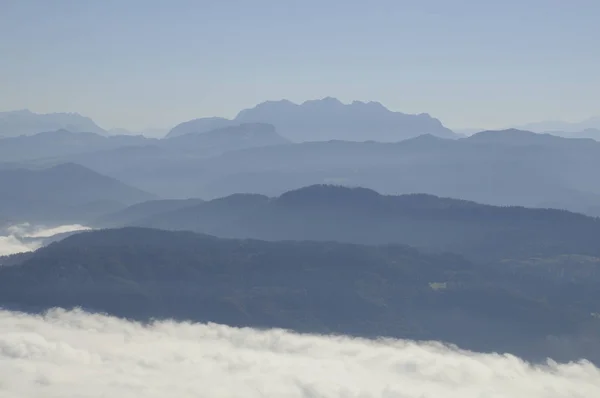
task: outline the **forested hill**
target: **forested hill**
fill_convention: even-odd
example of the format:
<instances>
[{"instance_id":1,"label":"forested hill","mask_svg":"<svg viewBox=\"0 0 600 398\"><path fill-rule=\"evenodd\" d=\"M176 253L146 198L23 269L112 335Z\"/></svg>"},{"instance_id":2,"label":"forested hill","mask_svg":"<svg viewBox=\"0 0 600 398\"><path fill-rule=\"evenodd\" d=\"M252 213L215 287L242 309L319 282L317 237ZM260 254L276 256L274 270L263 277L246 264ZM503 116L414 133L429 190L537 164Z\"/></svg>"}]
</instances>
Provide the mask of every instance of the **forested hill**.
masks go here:
<instances>
[{"instance_id":1,"label":"forested hill","mask_svg":"<svg viewBox=\"0 0 600 398\"><path fill-rule=\"evenodd\" d=\"M420 194L396 196L381 195L374 191L362 188L349 188L327 185L315 185L285 193L275 198L258 195L234 195L191 206L184 207L139 219L111 217L112 226L130 225L175 230L189 230L224 237L241 238L337 241L365 244L401 243L429 250L449 251L463 254L473 260L486 262L528 258L578 254L600 256L600 219L561 210L490 206L472 202Z\"/></svg>"},{"instance_id":2,"label":"forested hill","mask_svg":"<svg viewBox=\"0 0 600 398\"><path fill-rule=\"evenodd\" d=\"M270 242L254 240L228 240L187 232L173 232L136 228L79 233L27 255L12 257L9 265L0 268L0 306L37 312L55 306L84 308L137 319L170 318L209 321L240 326L281 327L304 332L348 334L362 336L389 336L450 342L475 350L511 352L530 358L541 359L548 355L556 359L600 358L598 321L592 314L600 301L597 285L584 278L561 284L527 273L498 273L494 268L475 266L455 254L427 255L409 247L397 245L369 246L328 242Z\"/></svg>"}]
</instances>

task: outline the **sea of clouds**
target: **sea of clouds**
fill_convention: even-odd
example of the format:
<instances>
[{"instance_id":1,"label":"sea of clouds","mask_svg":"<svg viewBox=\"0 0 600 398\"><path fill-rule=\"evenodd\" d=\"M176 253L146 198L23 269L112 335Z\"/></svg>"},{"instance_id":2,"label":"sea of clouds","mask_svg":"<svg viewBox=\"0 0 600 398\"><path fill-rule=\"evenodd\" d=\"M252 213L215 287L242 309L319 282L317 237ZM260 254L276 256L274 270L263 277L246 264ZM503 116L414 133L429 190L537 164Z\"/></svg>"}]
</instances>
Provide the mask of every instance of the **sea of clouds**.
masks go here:
<instances>
[{"instance_id":1,"label":"sea of clouds","mask_svg":"<svg viewBox=\"0 0 600 398\"><path fill-rule=\"evenodd\" d=\"M45 238L48 238L58 234L89 229L90 228L79 224L66 225L47 227L49 226L34 225L27 223L22 223L9 226L0 230L0 256L31 251L35 250L42 246Z\"/></svg>"},{"instance_id":2,"label":"sea of clouds","mask_svg":"<svg viewBox=\"0 0 600 398\"><path fill-rule=\"evenodd\" d=\"M428 344L394 340L373 341L341 337L300 335L280 330L261 331L247 328L234 328L213 324L194 324L165 321L146 326L108 316L56 309L40 316L0 310L0 398L131 397L224 397L340 397L349 398L393 397L404 398L587 398L600 397L600 370L588 362L532 366L512 356L472 353L433 343Z\"/></svg>"}]
</instances>

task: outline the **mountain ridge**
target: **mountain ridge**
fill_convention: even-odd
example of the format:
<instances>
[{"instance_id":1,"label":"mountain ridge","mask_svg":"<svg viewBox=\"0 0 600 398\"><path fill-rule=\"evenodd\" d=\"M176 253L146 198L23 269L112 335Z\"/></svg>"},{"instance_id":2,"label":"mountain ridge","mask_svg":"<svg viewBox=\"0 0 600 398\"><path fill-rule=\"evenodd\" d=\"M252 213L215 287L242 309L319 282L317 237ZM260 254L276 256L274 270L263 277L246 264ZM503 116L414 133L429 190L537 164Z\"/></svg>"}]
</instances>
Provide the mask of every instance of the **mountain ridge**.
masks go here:
<instances>
[{"instance_id":1,"label":"mountain ridge","mask_svg":"<svg viewBox=\"0 0 600 398\"><path fill-rule=\"evenodd\" d=\"M534 131L535 132L563 131L569 133L573 133L591 128L600 129L600 116L594 116L581 121L576 122L558 121L560 120L549 121L533 122L518 126L517 128Z\"/></svg>"},{"instance_id":2,"label":"mountain ridge","mask_svg":"<svg viewBox=\"0 0 600 398\"><path fill-rule=\"evenodd\" d=\"M414 115L391 111L378 102L370 102L354 101L348 105L332 97L326 97L319 100L308 100L298 105L288 100L266 101L249 108L241 110L233 119L219 118L202 118L184 122L174 127L166 136L172 137L189 133L206 131L207 126L215 126L224 127L231 124L253 122L273 124L283 136L297 142L316 140L344 139L362 141L373 140L393 142L427 133L448 138L458 138L451 130L444 127L440 121L425 113Z\"/></svg>"},{"instance_id":3,"label":"mountain ridge","mask_svg":"<svg viewBox=\"0 0 600 398\"><path fill-rule=\"evenodd\" d=\"M23 135L29 135L47 131L63 129L75 132L88 132L105 135L107 132L96 124L91 118L75 113L35 113L27 109L23 110L0 112L0 137L13 137Z\"/></svg>"},{"instance_id":4,"label":"mountain ridge","mask_svg":"<svg viewBox=\"0 0 600 398\"><path fill-rule=\"evenodd\" d=\"M108 212L114 212L124 206L154 198L151 194L130 186L116 179L103 175L83 166L73 163L63 163L49 167L38 169L17 168L0 170L0 209L12 220L19 222L81 223Z\"/></svg>"},{"instance_id":5,"label":"mountain ridge","mask_svg":"<svg viewBox=\"0 0 600 398\"><path fill-rule=\"evenodd\" d=\"M455 252L473 260L498 261L537 257L541 258L574 253L600 257L600 219L557 209L533 209L515 206L491 206L463 200L443 198L425 194L382 195L370 189L325 185L314 185L284 193L276 198L262 195L237 194L138 219L119 223L116 219L109 227L135 226L173 230L187 230L226 238L276 240L301 240L334 241L358 244L377 244L400 243L426 250Z\"/></svg>"},{"instance_id":6,"label":"mountain ridge","mask_svg":"<svg viewBox=\"0 0 600 398\"><path fill-rule=\"evenodd\" d=\"M168 148L186 151L192 150L197 151L206 151L210 153L213 149L217 149L217 153L237 150L249 148L276 145L288 144L291 142L280 135L272 124L258 123L243 123L221 127L202 132L192 132L181 135L168 137L160 141L160 145Z\"/></svg>"}]
</instances>

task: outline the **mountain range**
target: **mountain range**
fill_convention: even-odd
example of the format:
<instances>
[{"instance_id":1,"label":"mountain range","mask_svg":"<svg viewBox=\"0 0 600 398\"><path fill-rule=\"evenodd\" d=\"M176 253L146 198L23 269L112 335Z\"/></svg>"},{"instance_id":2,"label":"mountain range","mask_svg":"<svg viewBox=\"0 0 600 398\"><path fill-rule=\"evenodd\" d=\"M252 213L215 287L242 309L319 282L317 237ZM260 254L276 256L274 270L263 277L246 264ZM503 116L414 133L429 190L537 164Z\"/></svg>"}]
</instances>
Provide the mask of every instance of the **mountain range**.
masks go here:
<instances>
[{"instance_id":1,"label":"mountain range","mask_svg":"<svg viewBox=\"0 0 600 398\"><path fill-rule=\"evenodd\" d=\"M54 158L69 155L128 147L146 146L155 144L157 140L146 138L142 136L132 136L128 135L108 136L87 132L73 132L63 129L45 132L29 135L24 135L0 139L0 156L3 160L20 162L42 158Z\"/></svg>"},{"instance_id":2,"label":"mountain range","mask_svg":"<svg viewBox=\"0 0 600 398\"><path fill-rule=\"evenodd\" d=\"M548 133L559 136L567 138L587 138L597 140L595 141L600 141L600 128L587 128L580 131L571 132L561 131L548 131Z\"/></svg>"},{"instance_id":3,"label":"mountain range","mask_svg":"<svg viewBox=\"0 0 600 398\"><path fill-rule=\"evenodd\" d=\"M443 126L441 122L425 113L414 115L391 111L378 102L368 102L354 101L346 105L332 96L317 100L310 100L297 104L287 100L267 101L250 108L242 110L232 119L220 117L205 117L180 123L171 129L148 128L140 132L134 132L120 128L105 130L100 127L90 118L74 113L59 113L39 114L26 110L0 112L0 138L34 134L58 130L66 130L72 132L94 133L107 136L124 135L142 135L151 138L174 137L190 133L201 133L247 123L264 123L273 125L280 134L293 142L338 140L395 142L425 134L429 134L445 138L463 138L484 129L461 129L453 131ZM593 117L580 122L546 121L524 124L513 128L540 133L549 133L570 138L592 138L600 141L600 117Z\"/></svg>"},{"instance_id":4,"label":"mountain range","mask_svg":"<svg viewBox=\"0 0 600 398\"><path fill-rule=\"evenodd\" d=\"M346 105L331 96L318 100L310 100L298 105L287 100L275 101L266 101L252 108L241 110L234 119L212 117L196 119L178 124L168 132L167 137L171 138L191 133L201 133L246 124L264 123L273 125L282 136L292 141L323 141L337 139L363 141L371 140L384 141L398 141L423 134L431 134L442 137L451 138L459 137L438 120L426 114L413 115L390 111L378 102L365 102L355 101ZM14 137L22 135L29 135L63 129L72 132L94 133L107 136L116 135L135 135L124 129L103 130L89 118L73 113L37 114L27 110L0 113L0 137ZM143 135L158 137L161 131L149 129Z\"/></svg>"},{"instance_id":5,"label":"mountain range","mask_svg":"<svg viewBox=\"0 0 600 398\"><path fill-rule=\"evenodd\" d=\"M0 170L0 222L6 226L22 221L47 224L82 223L101 230L82 233L71 232L46 239L47 246L36 251L0 258L0 307L37 313L55 306L84 309L144 321L164 318L266 328L286 328L301 332L443 341L476 351L509 352L538 362L549 356L559 361L585 358L600 364L600 289L600 219L564 210L520 206L566 208L597 216L600 191L594 184L600 162L600 143L590 139L571 139L517 130L485 131L463 139L446 139L428 134L394 143L338 141L292 143L278 134L274 124L243 123L164 139L137 137L105 137L92 133L52 132L0 140L4 162Z\"/></svg>"},{"instance_id":6,"label":"mountain range","mask_svg":"<svg viewBox=\"0 0 600 398\"><path fill-rule=\"evenodd\" d=\"M585 120L578 122L552 121L546 121L530 123L516 127L518 128L535 132L548 132L559 131L572 134L580 132L589 129L600 129L600 117L592 117Z\"/></svg>"},{"instance_id":7,"label":"mountain range","mask_svg":"<svg viewBox=\"0 0 600 398\"><path fill-rule=\"evenodd\" d=\"M222 196L237 192L248 192L277 195L287 190L317 183L333 183L371 188L384 193L425 193L492 204L567 208L575 211L592 212L599 202L600 190L596 189L594 170L600 167L600 144L595 141L568 139L513 130L497 132L483 132L461 140L447 140L427 135L393 144L344 142L340 141L305 143L282 147L257 148L236 153L226 153L219 157L204 161L206 169L215 170L200 197Z\"/></svg>"},{"instance_id":8,"label":"mountain range","mask_svg":"<svg viewBox=\"0 0 600 398\"><path fill-rule=\"evenodd\" d=\"M270 123L242 123L218 128L208 131L200 133L192 133L176 136L170 136L166 139L161 141L161 145L166 148L183 152L192 152L193 155L198 156L218 155L225 152L239 150L249 148L289 144L290 141L282 137Z\"/></svg>"},{"instance_id":9,"label":"mountain range","mask_svg":"<svg viewBox=\"0 0 600 398\"><path fill-rule=\"evenodd\" d=\"M150 138L162 138L168 133L169 129L159 128L147 128L142 130L136 131L132 131L127 129L121 128L114 128L107 131L107 135L111 136L128 135L138 136L141 135Z\"/></svg>"},{"instance_id":10,"label":"mountain range","mask_svg":"<svg viewBox=\"0 0 600 398\"><path fill-rule=\"evenodd\" d=\"M93 133L84 133L61 130L40 133L32 135L0 139L0 157L5 161L23 162L34 160L43 160L60 159L73 155L92 156L106 154L113 150L120 154L131 150L139 155L148 150L155 157L158 152L166 156L176 157L184 155L201 158L211 155L216 155L229 151L261 146L285 144L290 142L278 134L272 125L260 123L246 123L218 129L200 134L193 134L167 139L148 138L141 135L125 135L105 136Z\"/></svg>"},{"instance_id":11,"label":"mountain range","mask_svg":"<svg viewBox=\"0 0 600 398\"><path fill-rule=\"evenodd\" d=\"M600 190L596 183L596 170L600 168L600 143L590 139L568 139L548 134L539 134L520 130L484 131L463 139L445 139L428 134L395 143L338 141L291 143L280 135L273 125L261 123L246 123L201 133L192 133L165 139L152 139L139 136L123 136L105 137L90 133L52 132L0 140L0 153L4 168L25 167L45 167L65 163L75 163L163 198L217 198L236 193L254 193L275 196L290 190L313 184L337 184L370 188L385 194L423 193L496 205L512 205L560 208L600 217Z\"/></svg>"},{"instance_id":12,"label":"mountain range","mask_svg":"<svg viewBox=\"0 0 600 398\"><path fill-rule=\"evenodd\" d=\"M95 124L93 120L75 113L60 113L38 114L25 109L24 110L5 112L0 112L0 137L14 137L22 135L29 135L47 131L51 131L63 129L75 132L81 132L94 133L103 135L107 132Z\"/></svg>"},{"instance_id":13,"label":"mountain range","mask_svg":"<svg viewBox=\"0 0 600 398\"><path fill-rule=\"evenodd\" d=\"M0 169L0 217L15 223L22 222L51 223L80 223L120 209L132 204L153 199L153 195L127 185L115 179L97 173L77 164L61 164L50 168L42 169L34 169L14 168Z\"/></svg>"},{"instance_id":14,"label":"mountain range","mask_svg":"<svg viewBox=\"0 0 600 398\"><path fill-rule=\"evenodd\" d=\"M126 140L140 140L140 144L108 148L122 139L117 137L89 140L89 145L74 146L69 143L78 141L64 134L64 141L56 139L59 145L37 144L26 140L42 140L36 136L14 141L0 140L0 151L4 159L37 167L70 162L79 164L164 198L182 198L199 197L208 199L226 196L235 193L257 193L271 196L308 185L329 183L370 188L386 194L424 193L497 205L513 205L560 208L600 216L600 190L595 183L597 170L600 166L600 143L589 139L571 139L516 130L482 132L464 139L443 139L429 134L395 143L341 141L289 143L266 124L249 124L159 140L130 137ZM79 153L58 155L73 149ZM32 148L42 148L36 154ZM106 141L96 146L95 141Z\"/></svg>"},{"instance_id":15,"label":"mountain range","mask_svg":"<svg viewBox=\"0 0 600 398\"><path fill-rule=\"evenodd\" d=\"M181 200L171 199L154 200L146 201L122 208L115 212L105 214L94 220L92 220L94 225L103 227L113 225L126 225L135 224L141 220L180 209L193 207L200 204L204 203L204 200L197 198L192 199L185 199Z\"/></svg>"},{"instance_id":16,"label":"mountain range","mask_svg":"<svg viewBox=\"0 0 600 398\"><path fill-rule=\"evenodd\" d=\"M394 142L424 134L430 134L446 138L458 138L453 132L442 125L440 121L426 114L412 115L390 111L378 102L365 102L355 101L349 104L344 104L337 99L328 97L318 100L309 100L299 105L287 100L263 102L252 108L240 111L234 119L216 118L207 118L197 119L179 124L169 132L168 137L178 136L194 132L201 132L242 123L265 123L272 124L282 136L296 142L337 140Z\"/></svg>"}]
</instances>

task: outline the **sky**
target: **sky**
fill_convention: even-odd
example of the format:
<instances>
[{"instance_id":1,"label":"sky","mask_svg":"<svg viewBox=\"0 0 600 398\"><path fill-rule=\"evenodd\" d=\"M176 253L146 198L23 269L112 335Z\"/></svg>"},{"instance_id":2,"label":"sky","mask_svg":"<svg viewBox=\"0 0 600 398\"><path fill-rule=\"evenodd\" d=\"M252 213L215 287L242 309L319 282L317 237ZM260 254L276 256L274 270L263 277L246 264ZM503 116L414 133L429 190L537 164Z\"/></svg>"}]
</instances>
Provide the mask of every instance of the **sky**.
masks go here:
<instances>
[{"instance_id":1,"label":"sky","mask_svg":"<svg viewBox=\"0 0 600 398\"><path fill-rule=\"evenodd\" d=\"M288 99L295 102L332 96L346 102L357 100L380 102L392 110L408 113L429 113L451 128L495 128L546 120L577 121L600 115L600 51L597 44L600 39L600 0L508 0L502 1L448 0L307 0L301 1L269 0L102 0L0 0L0 112L27 108L35 112L77 112L93 118L101 127L138 130L150 127L169 128L182 121L205 116L234 117L238 111L266 100Z\"/></svg>"}]
</instances>

